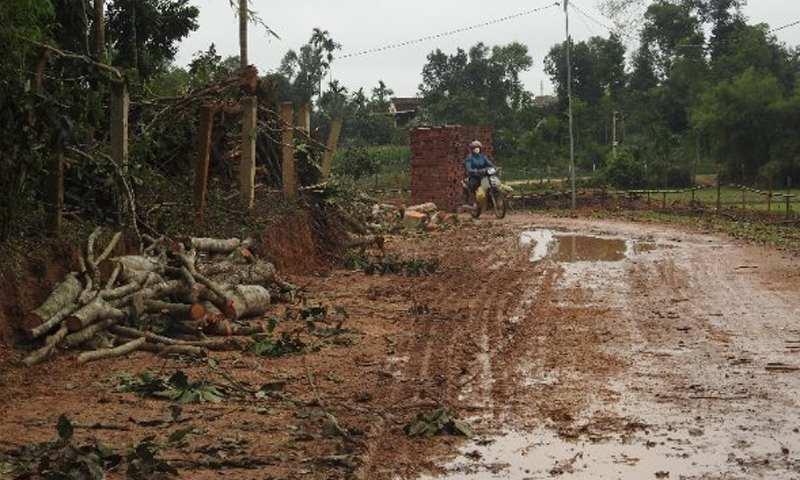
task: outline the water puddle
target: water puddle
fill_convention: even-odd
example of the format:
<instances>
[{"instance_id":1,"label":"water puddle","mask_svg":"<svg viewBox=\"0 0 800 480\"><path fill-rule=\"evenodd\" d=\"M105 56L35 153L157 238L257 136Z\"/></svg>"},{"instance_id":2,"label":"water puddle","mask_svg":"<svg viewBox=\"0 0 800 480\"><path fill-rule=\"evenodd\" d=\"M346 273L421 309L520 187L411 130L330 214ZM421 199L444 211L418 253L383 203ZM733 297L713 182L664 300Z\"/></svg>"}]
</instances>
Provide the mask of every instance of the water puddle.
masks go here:
<instances>
[{"instance_id":1,"label":"water puddle","mask_svg":"<svg viewBox=\"0 0 800 480\"><path fill-rule=\"evenodd\" d=\"M521 245L533 245L530 261L534 262L547 258L551 259L556 262L568 263L579 262L616 262L660 248L656 243L624 239L556 232L552 230L543 229L526 231L521 234Z\"/></svg>"},{"instance_id":2,"label":"water puddle","mask_svg":"<svg viewBox=\"0 0 800 480\"><path fill-rule=\"evenodd\" d=\"M601 480L610 479L696 478L705 475L717 475L727 473L741 473L742 458L740 449L710 448L708 433L670 431L650 434L645 438L620 437L607 441L593 441L589 439L574 442L561 439L553 432L543 429L528 433L512 432L497 437L474 439L461 449L461 456L445 466L446 474L439 476L420 477L426 480L470 480L495 478L518 479L549 479L555 477L571 479ZM772 461L782 456L780 443L768 438L763 438L760 453Z\"/></svg>"}]
</instances>

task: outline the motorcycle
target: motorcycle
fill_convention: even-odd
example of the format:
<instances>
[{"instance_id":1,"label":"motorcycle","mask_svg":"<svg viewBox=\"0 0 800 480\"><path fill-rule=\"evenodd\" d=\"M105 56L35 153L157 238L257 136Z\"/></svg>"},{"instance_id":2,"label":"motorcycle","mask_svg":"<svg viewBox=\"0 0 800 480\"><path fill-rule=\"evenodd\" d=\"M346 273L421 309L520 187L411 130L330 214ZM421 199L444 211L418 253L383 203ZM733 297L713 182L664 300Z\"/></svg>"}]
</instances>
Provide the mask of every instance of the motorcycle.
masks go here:
<instances>
[{"instance_id":1,"label":"motorcycle","mask_svg":"<svg viewBox=\"0 0 800 480\"><path fill-rule=\"evenodd\" d=\"M496 168L491 167L486 169L480 169L476 172L480 177L480 185L475 194L476 201L470 212L473 218L478 218L482 212L491 208L497 218L501 219L505 217L507 209L507 198L509 187L503 185L498 176ZM468 189L468 183L466 179L464 183L465 193Z\"/></svg>"}]
</instances>

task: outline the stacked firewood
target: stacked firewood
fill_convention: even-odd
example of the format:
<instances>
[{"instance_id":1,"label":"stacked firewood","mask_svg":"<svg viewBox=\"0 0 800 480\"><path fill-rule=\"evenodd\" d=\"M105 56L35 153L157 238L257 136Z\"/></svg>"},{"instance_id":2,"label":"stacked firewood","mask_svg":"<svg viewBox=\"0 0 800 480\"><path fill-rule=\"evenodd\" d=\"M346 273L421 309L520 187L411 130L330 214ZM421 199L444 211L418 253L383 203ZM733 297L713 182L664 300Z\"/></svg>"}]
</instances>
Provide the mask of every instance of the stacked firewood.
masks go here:
<instances>
[{"instance_id":1,"label":"stacked firewood","mask_svg":"<svg viewBox=\"0 0 800 480\"><path fill-rule=\"evenodd\" d=\"M228 344L226 337L263 332L263 327L241 325L237 320L264 316L273 300L292 301L296 293L296 287L278 278L273 264L259 259L251 252L251 240L186 237L167 239L142 236L146 244L137 255L110 256L122 236L118 232L99 255L95 255L95 242L100 233L99 228L89 236L85 257L79 258L79 270L69 273L42 304L23 319L23 330L30 340L43 339L43 345L24 360L27 365L33 365L51 357L59 351L78 348L85 350L76 357L79 363L126 354L136 350L164 353L204 354L205 349L224 349Z\"/></svg>"}]
</instances>

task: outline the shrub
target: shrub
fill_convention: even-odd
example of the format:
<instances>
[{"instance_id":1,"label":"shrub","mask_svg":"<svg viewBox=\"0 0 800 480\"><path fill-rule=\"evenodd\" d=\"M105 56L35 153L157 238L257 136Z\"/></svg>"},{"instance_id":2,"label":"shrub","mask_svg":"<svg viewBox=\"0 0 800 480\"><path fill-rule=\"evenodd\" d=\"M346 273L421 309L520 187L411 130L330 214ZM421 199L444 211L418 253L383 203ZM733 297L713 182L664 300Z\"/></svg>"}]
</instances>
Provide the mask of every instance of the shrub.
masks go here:
<instances>
[{"instance_id":1,"label":"shrub","mask_svg":"<svg viewBox=\"0 0 800 480\"><path fill-rule=\"evenodd\" d=\"M609 154L606 160L606 165L603 171L603 182L615 188L622 189L641 188L645 183L645 173L644 166L635 160L631 152L622 150L616 156Z\"/></svg>"}]
</instances>

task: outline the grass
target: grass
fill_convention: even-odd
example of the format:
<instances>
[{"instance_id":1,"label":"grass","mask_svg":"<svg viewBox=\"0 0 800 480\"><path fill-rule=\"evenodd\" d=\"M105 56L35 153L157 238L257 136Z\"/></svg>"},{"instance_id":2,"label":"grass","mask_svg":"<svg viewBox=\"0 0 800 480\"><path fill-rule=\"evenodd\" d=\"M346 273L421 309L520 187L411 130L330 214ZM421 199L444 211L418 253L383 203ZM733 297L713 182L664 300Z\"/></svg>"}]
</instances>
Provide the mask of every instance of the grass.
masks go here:
<instances>
[{"instance_id":1,"label":"grass","mask_svg":"<svg viewBox=\"0 0 800 480\"><path fill-rule=\"evenodd\" d=\"M771 212L777 214L786 213L786 190L775 190L770 202L767 195L745 190L744 201L744 210L758 212ZM676 193L666 193L666 201L668 205L677 202L688 204L693 200L709 209L715 209L717 202L717 189L712 186L694 191L694 197L691 191L682 191L675 189ZM513 180L508 183L514 188L516 193L545 193L562 190L562 180L554 180L549 183L543 183L538 180ZM743 191L738 188L728 186L720 188L720 205L722 210L742 210ZM795 196L789 199L789 212L793 215L800 213L800 189L792 189L790 194ZM664 200L663 193L651 193L650 200L654 206L660 206ZM642 198L646 198L646 194L641 194ZM578 181L587 179L582 177Z\"/></svg>"},{"instance_id":2,"label":"grass","mask_svg":"<svg viewBox=\"0 0 800 480\"><path fill-rule=\"evenodd\" d=\"M723 217L708 214L694 215L676 212L638 211L624 212L625 217L635 220L678 224L702 230L709 230L730 235L736 238L768 245L779 248L800 252L800 228L789 224L775 224L738 221ZM605 212L594 212L603 217ZM605 214L613 216L617 214Z\"/></svg>"}]
</instances>

